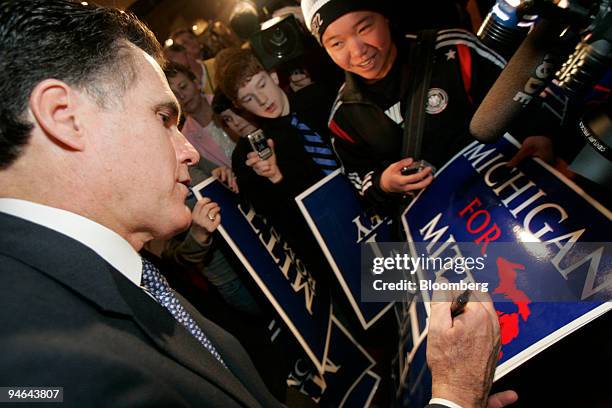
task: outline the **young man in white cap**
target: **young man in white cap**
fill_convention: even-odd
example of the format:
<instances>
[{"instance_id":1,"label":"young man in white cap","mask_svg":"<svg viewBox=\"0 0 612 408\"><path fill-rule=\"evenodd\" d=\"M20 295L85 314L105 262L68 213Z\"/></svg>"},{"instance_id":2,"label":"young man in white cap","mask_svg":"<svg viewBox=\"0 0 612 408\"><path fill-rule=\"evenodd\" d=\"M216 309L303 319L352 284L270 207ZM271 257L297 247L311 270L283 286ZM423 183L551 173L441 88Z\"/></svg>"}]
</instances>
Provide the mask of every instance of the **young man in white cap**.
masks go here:
<instances>
[{"instance_id":1,"label":"young man in white cap","mask_svg":"<svg viewBox=\"0 0 612 408\"><path fill-rule=\"evenodd\" d=\"M415 174L403 175L401 169L412 164L412 158L402 156L404 126L410 83L423 80L415 75L415 68L425 62L411 59L411 49L416 42L414 38L402 38L393 34L388 19L381 13L379 2L364 0L302 0L302 7L307 26L336 64L345 71L345 83L341 89L331 115L329 125L334 135L334 147L351 182L364 198L384 212L392 212L406 193L424 188L432 182L432 169L428 168ZM447 29L434 33L430 83L428 87L420 158L439 168L464 146L473 140L469 134L468 127L471 116L505 64L505 59L482 44L469 32L459 29ZM406 126L410 126L412 121L406 121Z\"/></svg>"}]
</instances>

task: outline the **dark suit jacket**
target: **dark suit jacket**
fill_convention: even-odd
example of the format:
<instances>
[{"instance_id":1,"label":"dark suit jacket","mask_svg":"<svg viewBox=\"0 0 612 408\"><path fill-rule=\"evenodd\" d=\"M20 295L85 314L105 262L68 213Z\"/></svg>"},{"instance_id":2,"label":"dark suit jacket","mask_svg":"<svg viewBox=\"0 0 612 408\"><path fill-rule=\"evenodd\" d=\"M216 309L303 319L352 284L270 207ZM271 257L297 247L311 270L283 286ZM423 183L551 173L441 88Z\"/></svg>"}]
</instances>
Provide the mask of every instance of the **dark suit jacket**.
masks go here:
<instances>
[{"instance_id":1,"label":"dark suit jacket","mask_svg":"<svg viewBox=\"0 0 612 408\"><path fill-rule=\"evenodd\" d=\"M187 302L183 303L222 355L229 370L220 365L208 351L162 307L90 249L70 238L39 225L0 213L0 382L2 386L64 386L64 406L94 406L131 407L139 406L260 407L281 406L267 390L242 346L228 333L200 315Z\"/></svg>"}]
</instances>

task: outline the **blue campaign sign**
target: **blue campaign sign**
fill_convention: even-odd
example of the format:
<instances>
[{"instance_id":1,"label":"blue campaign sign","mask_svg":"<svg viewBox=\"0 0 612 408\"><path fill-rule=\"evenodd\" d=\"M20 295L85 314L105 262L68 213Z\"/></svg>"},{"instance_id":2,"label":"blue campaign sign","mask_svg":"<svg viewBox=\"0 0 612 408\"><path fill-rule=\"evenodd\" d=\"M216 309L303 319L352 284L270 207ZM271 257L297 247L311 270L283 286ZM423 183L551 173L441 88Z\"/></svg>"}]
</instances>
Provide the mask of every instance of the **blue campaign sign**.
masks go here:
<instances>
[{"instance_id":1,"label":"blue campaign sign","mask_svg":"<svg viewBox=\"0 0 612 408\"><path fill-rule=\"evenodd\" d=\"M296 201L328 261L354 312L364 328L367 329L392 307L392 302L368 303L360 301L361 288L360 273L361 244L367 242L387 242L392 240L391 219L382 217L366 209L347 179L337 170L324 178L297 197Z\"/></svg>"},{"instance_id":2,"label":"blue campaign sign","mask_svg":"<svg viewBox=\"0 0 612 408\"><path fill-rule=\"evenodd\" d=\"M407 376L401 389L402 393L399 397L399 405L405 407L425 407L431 398L432 384L431 374L427 365L426 354L426 347L427 343L425 339L414 352L408 367Z\"/></svg>"},{"instance_id":3,"label":"blue campaign sign","mask_svg":"<svg viewBox=\"0 0 612 408\"><path fill-rule=\"evenodd\" d=\"M419 407L426 406L431 398L431 376L426 359L427 331L428 317L427 304L420 299L420 294L409 304L403 305L402 309L397 310L400 322L400 336L396 370L397 374L396 389L396 398L400 406L413 407Z\"/></svg>"},{"instance_id":4,"label":"blue campaign sign","mask_svg":"<svg viewBox=\"0 0 612 408\"><path fill-rule=\"evenodd\" d=\"M318 371L323 372L327 354L331 329L331 301L328 291L320 291L320 286L284 240L264 218L260 216L251 208L242 208L237 196L213 178L209 178L193 188L197 198L208 197L220 205L222 220L219 231L297 340Z\"/></svg>"},{"instance_id":5,"label":"blue campaign sign","mask_svg":"<svg viewBox=\"0 0 612 408\"><path fill-rule=\"evenodd\" d=\"M502 356L495 376L499 378L556 341L611 309L612 279L610 237L612 214L578 187L547 165L537 160L526 160L515 169L505 165L518 149L518 143L508 135L495 144L485 145L475 142L463 150L436 175L436 180L413 201L402 217L413 257L427 257L479 255L487 259L487 271L468 271L465 275L477 282L487 282L499 316L502 334ZM453 272L420 269L419 279L434 280L438 272L448 278ZM528 242L539 242L544 251L534 251ZM423 297L428 298L431 290L424 290ZM505 243L515 243L510 251Z\"/></svg>"},{"instance_id":6,"label":"blue campaign sign","mask_svg":"<svg viewBox=\"0 0 612 408\"><path fill-rule=\"evenodd\" d=\"M324 374L325 381L329 388L334 390L334 393L324 393L321 400L323 406L328 406L339 407L343 406L348 394L366 373L371 368L375 365L375 361L353 338L347 330L334 316L331 337L331 344L326 363L326 371ZM355 405L347 405L351 407L366 407L371 394L363 394L363 399L358 404L354 396Z\"/></svg>"},{"instance_id":7,"label":"blue campaign sign","mask_svg":"<svg viewBox=\"0 0 612 408\"><path fill-rule=\"evenodd\" d=\"M364 374L347 396L343 403L339 408L345 407L349 408L358 407L362 407L366 408L370 406L375 393L380 382L380 377L372 371L366 371Z\"/></svg>"},{"instance_id":8,"label":"blue campaign sign","mask_svg":"<svg viewBox=\"0 0 612 408\"><path fill-rule=\"evenodd\" d=\"M347 330L336 318L332 316L332 327L330 339L330 346L323 373L319 373L312 369L301 359L296 362L288 380L288 385L298 388L301 392L309 396L322 406L339 407L345 405L345 401L366 375L375 363L371 356L359 345ZM351 396L352 404L345 406L359 408L368 406L375 391L378 381L374 384L367 382L370 388L365 384L360 384L360 391Z\"/></svg>"}]
</instances>

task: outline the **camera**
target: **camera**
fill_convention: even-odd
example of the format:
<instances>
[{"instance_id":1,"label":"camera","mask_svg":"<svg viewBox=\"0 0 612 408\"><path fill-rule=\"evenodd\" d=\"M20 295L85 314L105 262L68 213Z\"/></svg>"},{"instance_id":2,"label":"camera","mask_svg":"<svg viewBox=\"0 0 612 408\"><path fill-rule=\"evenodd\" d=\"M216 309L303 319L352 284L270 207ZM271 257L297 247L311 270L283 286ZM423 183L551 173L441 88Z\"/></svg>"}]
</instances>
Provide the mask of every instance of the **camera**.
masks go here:
<instances>
[{"instance_id":1,"label":"camera","mask_svg":"<svg viewBox=\"0 0 612 408\"><path fill-rule=\"evenodd\" d=\"M402 167L401 171L400 169L401 174L405 176L415 174L423 170L427 167L430 167L432 170L431 174L433 175L435 171L435 167L426 161L424 160L420 160L418 161L414 161L411 165Z\"/></svg>"},{"instance_id":2,"label":"camera","mask_svg":"<svg viewBox=\"0 0 612 408\"><path fill-rule=\"evenodd\" d=\"M277 68L280 65L294 60L303 56L305 52L305 35L298 22L293 15L287 15L282 17L276 17L261 24L261 30L252 35L250 39L251 48L265 69L269 70Z\"/></svg>"},{"instance_id":3,"label":"camera","mask_svg":"<svg viewBox=\"0 0 612 408\"><path fill-rule=\"evenodd\" d=\"M273 153L271 149L267 143L267 139L261 129L259 129L247 135L247 137L252 147L253 151L255 151L262 160L269 158Z\"/></svg>"}]
</instances>

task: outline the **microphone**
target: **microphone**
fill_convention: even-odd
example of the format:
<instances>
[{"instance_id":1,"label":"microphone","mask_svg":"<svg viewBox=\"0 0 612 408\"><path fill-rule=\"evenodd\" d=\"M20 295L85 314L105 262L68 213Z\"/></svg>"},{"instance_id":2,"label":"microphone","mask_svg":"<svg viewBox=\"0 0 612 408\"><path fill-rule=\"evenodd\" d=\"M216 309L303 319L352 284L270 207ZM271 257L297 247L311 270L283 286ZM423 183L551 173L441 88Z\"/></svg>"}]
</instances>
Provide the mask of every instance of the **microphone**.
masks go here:
<instances>
[{"instance_id":1,"label":"microphone","mask_svg":"<svg viewBox=\"0 0 612 408\"><path fill-rule=\"evenodd\" d=\"M477 33L479 39L486 45L500 54L508 61L528 34L530 29L535 23L538 17L538 15L523 13L524 8L519 10L520 3L515 0L497 0L495 4L485 18Z\"/></svg>"},{"instance_id":2,"label":"microphone","mask_svg":"<svg viewBox=\"0 0 612 408\"><path fill-rule=\"evenodd\" d=\"M578 123L578 132L584 139L586 143L575 158L570 164L569 169L590 180L609 189L612 189L612 103L608 102L603 105L596 108L585 113Z\"/></svg>"},{"instance_id":3,"label":"microphone","mask_svg":"<svg viewBox=\"0 0 612 408\"><path fill-rule=\"evenodd\" d=\"M554 75L561 62L560 37L564 27L560 22L547 19L543 19L535 26L533 30L521 44L483 100L474 115L470 123L470 132L478 140L486 143L493 142L504 134L523 109L527 105L542 92Z\"/></svg>"}]
</instances>

